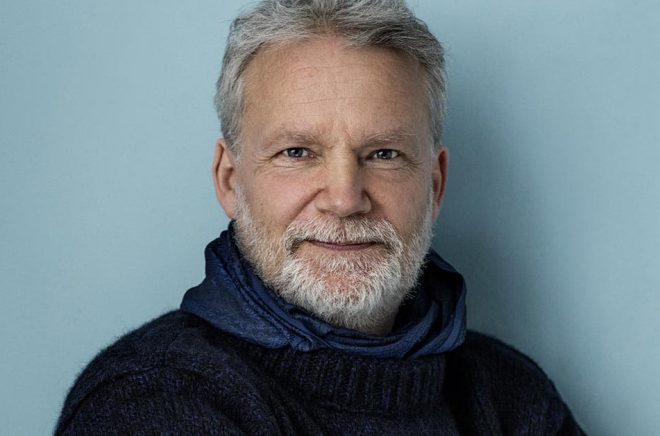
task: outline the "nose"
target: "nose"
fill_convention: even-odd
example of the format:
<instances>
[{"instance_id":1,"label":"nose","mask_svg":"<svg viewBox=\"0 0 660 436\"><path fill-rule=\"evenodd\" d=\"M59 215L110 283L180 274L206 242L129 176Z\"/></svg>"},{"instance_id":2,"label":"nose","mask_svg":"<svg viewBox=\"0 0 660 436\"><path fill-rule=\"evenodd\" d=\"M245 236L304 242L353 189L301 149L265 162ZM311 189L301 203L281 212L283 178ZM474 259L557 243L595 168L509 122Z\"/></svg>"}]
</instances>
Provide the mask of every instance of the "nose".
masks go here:
<instances>
[{"instance_id":1,"label":"nose","mask_svg":"<svg viewBox=\"0 0 660 436\"><path fill-rule=\"evenodd\" d=\"M371 201L366 191L364 170L354 155L350 154L327 163L324 170L323 187L315 199L315 205L318 211L336 216L340 218L367 213L372 209Z\"/></svg>"}]
</instances>

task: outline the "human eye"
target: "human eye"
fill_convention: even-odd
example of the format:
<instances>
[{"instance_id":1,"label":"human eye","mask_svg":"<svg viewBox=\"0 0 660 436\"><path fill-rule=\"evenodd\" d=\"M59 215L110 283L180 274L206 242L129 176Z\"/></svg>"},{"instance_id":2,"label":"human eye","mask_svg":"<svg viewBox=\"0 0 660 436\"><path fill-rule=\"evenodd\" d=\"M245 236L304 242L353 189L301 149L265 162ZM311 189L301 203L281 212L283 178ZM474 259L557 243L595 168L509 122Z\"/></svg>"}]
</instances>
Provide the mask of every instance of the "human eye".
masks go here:
<instances>
[{"instance_id":1,"label":"human eye","mask_svg":"<svg viewBox=\"0 0 660 436\"><path fill-rule=\"evenodd\" d=\"M293 147L291 148L287 148L280 153L285 157L295 159L300 159L307 158L311 156L310 150L306 148L300 147Z\"/></svg>"},{"instance_id":2,"label":"human eye","mask_svg":"<svg viewBox=\"0 0 660 436\"><path fill-rule=\"evenodd\" d=\"M398 151L391 149L379 149L374 152L369 156L372 158L378 160L391 160L396 158L400 156L400 154Z\"/></svg>"}]
</instances>

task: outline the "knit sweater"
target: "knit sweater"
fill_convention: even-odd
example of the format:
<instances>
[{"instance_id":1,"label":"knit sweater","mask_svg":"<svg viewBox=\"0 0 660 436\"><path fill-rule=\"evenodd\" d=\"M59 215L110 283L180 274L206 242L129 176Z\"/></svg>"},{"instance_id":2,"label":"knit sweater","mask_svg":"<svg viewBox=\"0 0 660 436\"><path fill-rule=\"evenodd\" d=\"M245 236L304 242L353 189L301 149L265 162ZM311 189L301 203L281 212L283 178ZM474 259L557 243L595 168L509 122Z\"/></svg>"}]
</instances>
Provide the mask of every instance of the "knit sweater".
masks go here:
<instances>
[{"instance_id":1,"label":"knit sweater","mask_svg":"<svg viewBox=\"0 0 660 436\"><path fill-rule=\"evenodd\" d=\"M574 435L583 434L552 384L539 367L522 354L494 339L474 332L469 332L463 345L446 353L414 359L381 359L364 357L329 349L301 352L289 347L271 349L242 340L221 331L194 315L174 311L160 317L121 338L95 358L79 377L66 399L55 435L116 434L246 434L250 435L333 434L498 435Z\"/></svg>"}]
</instances>

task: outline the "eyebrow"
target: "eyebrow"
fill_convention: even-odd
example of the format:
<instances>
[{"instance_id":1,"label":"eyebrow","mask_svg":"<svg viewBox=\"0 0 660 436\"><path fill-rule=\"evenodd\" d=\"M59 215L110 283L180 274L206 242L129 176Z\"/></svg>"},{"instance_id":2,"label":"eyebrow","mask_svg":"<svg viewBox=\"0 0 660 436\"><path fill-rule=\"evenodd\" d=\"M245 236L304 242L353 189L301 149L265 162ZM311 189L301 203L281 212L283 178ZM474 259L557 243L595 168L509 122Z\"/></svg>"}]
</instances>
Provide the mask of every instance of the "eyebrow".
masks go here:
<instances>
[{"instance_id":1,"label":"eyebrow","mask_svg":"<svg viewBox=\"0 0 660 436\"><path fill-rule=\"evenodd\" d=\"M267 147L269 148L279 143L284 141L294 146L299 146L313 144L320 144L324 142L321 138L323 136L316 132L292 130L288 129L283 129L277 131L265 141ZM393 129L369 135L359 141L360 146L376 146L400 143L408 143L417 139L417 134L405 129Z\"/></svg>"},{"instance_id":2,"label":"eyebrow","mask_svg":"<svg viewBox=\"0 0 660 436\"><path fill-rule=\"evenodd\" d=\"M385 145L396 143L404 143L418 140L417 139L417 134L411 132L404 129L395 129L377 133L366 137L362 144L364 144L372 146Z\"/></svg>"}]
</instances>

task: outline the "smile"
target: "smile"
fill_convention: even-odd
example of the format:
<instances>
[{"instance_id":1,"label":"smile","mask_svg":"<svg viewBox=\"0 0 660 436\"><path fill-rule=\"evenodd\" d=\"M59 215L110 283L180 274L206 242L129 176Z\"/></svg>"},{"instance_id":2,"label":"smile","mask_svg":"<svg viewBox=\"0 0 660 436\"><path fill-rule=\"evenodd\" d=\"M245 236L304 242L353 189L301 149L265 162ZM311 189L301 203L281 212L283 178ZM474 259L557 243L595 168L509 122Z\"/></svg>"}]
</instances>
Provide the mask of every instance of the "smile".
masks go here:
<instances>
[{"instance_id":1,"label":"smile","mask_svg":"<svg viewBox=\"0 0 660 436\"><path fill-rule=\"evenodd\" d=\"M308 240L309 243L315 246L326 249L336 251L345 251L360 250L370 248L379 244L372 242L363 243L339 242L328 242L312 240Z\"/></svg>"}]
</instances>

